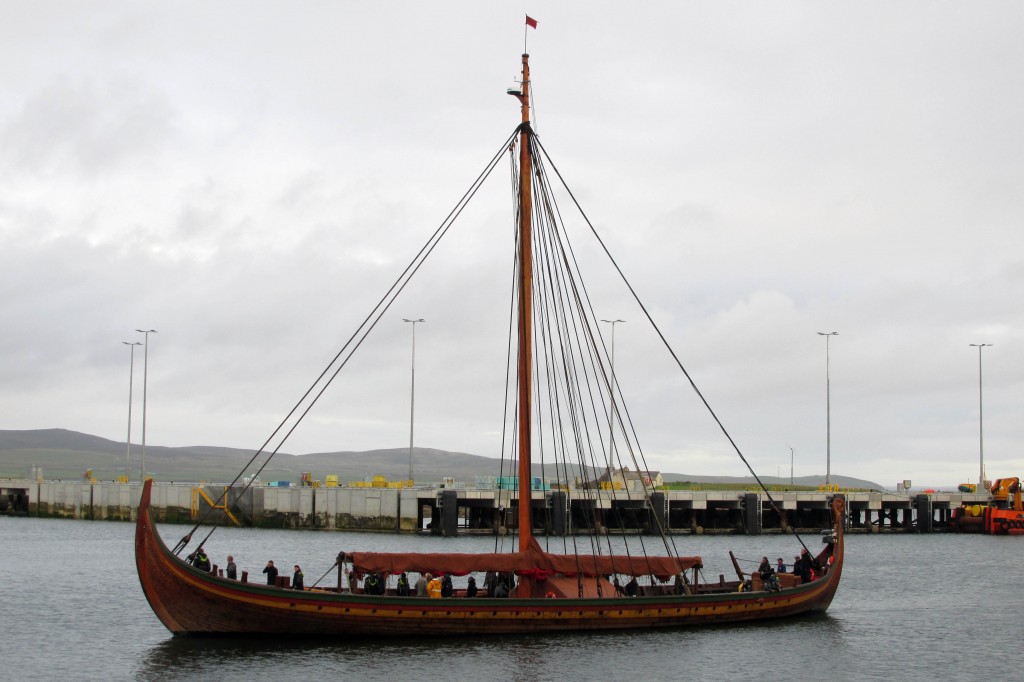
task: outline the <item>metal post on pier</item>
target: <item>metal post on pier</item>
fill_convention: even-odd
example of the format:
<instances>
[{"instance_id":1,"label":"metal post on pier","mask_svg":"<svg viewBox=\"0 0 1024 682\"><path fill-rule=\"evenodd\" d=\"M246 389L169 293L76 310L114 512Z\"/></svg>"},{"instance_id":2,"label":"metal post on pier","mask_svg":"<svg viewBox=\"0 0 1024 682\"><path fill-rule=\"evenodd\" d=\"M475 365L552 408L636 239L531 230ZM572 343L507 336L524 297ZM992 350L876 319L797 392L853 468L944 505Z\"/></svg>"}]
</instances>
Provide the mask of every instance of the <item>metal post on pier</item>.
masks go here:
<instances>
[{"instance_id":1,"label":"metal post on pier","mask_svg":"<svg viewBox=\"0 0 1024 682\"><path fill-rule=\"evenodd\" d=\"M147 409L148 377L148 334L158 332L154 329L145 330L137 329L136 331L144 334L144 389L142 443L141 460L140 480L143 484L146 480L145 465L146 441Z\"/></svg>"},{"instance_id":2,"label":"metal post on pier","mask_svg":"<svg viewBox=\"0 0 1024 682\"><path fill-rule=\"evenodd\" d=\"M826 486L830 486L831 482L830 477L830 373L829 366L830 362L829 355L829 343L830 337L838 335L838 332L834 331L828 333L820 332L816 334L826 337L826 419L827 430L826 451Z\"/></svg>"},{"instance_id":3,"label":"metal post on pier","mask_svg":"<svg viewBox=\"0 0 1024 682\"><path fill-rule=\"evenodd\" d=\"M412 348L411 371L411 388L410 411L410 439L409 450L408 485L412 485L414 480L413 461L414 433L415 380L415 335L416 323L425 322L424 319L403 319L403 321L412 324Z\"/></svg>"},{"instance_id":4,"label":"metal post on pier","mask_svg":"<svg viewBox=\"0 0 1024 682\"><path fill-rule=\"evenodd\" d=\"M125 482L130 482L130 461L131 441L132 419L133 385L134 361L134 347L143 344L140 342L122 342L122 343L129 346L131 351L130 358L129 402L128 409L128 420L126 444L126 459Z\"/></svg>"},{"instance_id":5,"label":"metal post on pier","mask_svg":"<svg viewBox=\"0 0 1024 682\"><path fill-rule=\"evenodd\" d=\"M973 344L969 346L978 348L978 373L979 395L979 463L980 469L977 493L984 493L986 489L985 480L983 445L983 407L982 372L982 349L994 345L989 343Z\"/></svg>"}]
</instances>

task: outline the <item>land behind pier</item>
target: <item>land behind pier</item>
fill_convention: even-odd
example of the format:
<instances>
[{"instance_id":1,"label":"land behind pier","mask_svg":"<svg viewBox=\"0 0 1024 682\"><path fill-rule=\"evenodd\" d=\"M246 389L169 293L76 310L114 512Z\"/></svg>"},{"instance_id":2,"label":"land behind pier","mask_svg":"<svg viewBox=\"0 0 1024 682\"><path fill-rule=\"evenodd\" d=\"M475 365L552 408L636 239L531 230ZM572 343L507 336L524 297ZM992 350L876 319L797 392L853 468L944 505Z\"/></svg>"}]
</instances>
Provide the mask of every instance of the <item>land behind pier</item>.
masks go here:
<instances>
[{"instance_id":1,"label":"land behind pier","mask_svg":"<svg viewBox=\"0 0 1024 682\"><path fill-rule=\"evenodd\" d=\"M82 480L87 472L96 480L115 480L125 473L126 443L64 429L0 430L0 478L36 478L34 471L41 471L43 478ZM408 475L409 449L405 447L362 451L340 451L302 454L278 453L260 475L262 481L288 481L297 485L302 473L309 472L314 480L325 481L327 475L335 475L342 485L351 481L363 481L372 476L383 476L390 480L404 480ZM146 472L157 481L225 483L232 481L253 455L254 450L208 446L169 447L146 444ZM452 477L458 482L471 483L478 477L494 476L500 474L500 462L495 458L417 446L413 451L413 464L416 483L426 485ZM757 485L753 477L708 476L661 472L667 488L678 490L743 490ZM761 476L765 485L792 490L815 490L825 482L821 476L788 477ZM842 489L883 490L884 486L871 481L833 474L831 481ZM132 443L130 480L139 480L142 446ZM601 473L590 470L586 474L595 479ZM541 468L534 466L534 476L541 476Z\"/></svg>"}]
</instances>

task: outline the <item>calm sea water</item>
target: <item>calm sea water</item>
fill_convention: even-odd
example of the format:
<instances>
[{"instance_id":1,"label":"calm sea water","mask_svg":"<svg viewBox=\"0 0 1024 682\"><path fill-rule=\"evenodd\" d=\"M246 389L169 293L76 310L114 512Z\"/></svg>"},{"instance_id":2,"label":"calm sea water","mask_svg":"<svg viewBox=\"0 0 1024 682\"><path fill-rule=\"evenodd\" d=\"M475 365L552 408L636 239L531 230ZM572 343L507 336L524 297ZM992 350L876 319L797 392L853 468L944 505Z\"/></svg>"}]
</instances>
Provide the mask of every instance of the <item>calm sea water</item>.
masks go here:
<instances>
[{"instance_id":1,"label":"calm sea water","mask_svg":"<svg viewBox=\"0 0 1024 682\"><path fill-rule=\"evenodd\" d=\"M838 594L826 615L772 623L642 632L466 639L390 638L293 641L173 638L152 613L135 575L132 524L0 517L0 664L8 679L203 680L622 680L965 679L1016 676L1024 630L1024 582L1019 578L1024 539L953 535L848 537L847 560ZM206 545L210 558L221 565L231 552L240 568L259 574L268 558L280 566L302 565L309 584L329 569L339 550L477 551L493 547L493 539L408 537L368 534L220 529ZM798 550L794 539L778 536L676 537L680 553L703 555L710 576L731 572L727 551L752 560L762 556L791 558ZM183 526L160 526L161 535L172 542L186 531Z\"/></svg>"}]
</instances>

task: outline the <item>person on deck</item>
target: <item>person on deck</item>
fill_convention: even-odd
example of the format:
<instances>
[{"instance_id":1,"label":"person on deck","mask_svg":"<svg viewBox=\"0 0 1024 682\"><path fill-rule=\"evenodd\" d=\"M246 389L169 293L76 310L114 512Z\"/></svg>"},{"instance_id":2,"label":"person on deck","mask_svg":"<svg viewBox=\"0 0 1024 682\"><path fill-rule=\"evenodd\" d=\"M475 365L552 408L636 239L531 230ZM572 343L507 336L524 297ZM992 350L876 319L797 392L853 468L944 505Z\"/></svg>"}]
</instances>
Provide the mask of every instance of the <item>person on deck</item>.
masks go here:
<instances>
[{"instance_id":1,"label":"person on deck","mask_svg":"<svg viewBox=\"0 0 1024 682\"><path fill-rule=\"evenodd\" d=\"M292 588L296 590L304 590L304 575L299 565L294 565L294 570L292 578Z\"/></svg>"},{"instance_id":2,"label":"person on deck","mask_svg":"<svg viewBox=\"0 0 1024 682\"><path fill-rule=\"evenodd\" d=\"M758 568L758 572L762 580L765 581L773 574L773 570L768 559L764 556Z\"/></svg>"},{"instance_id":3,"label":"person on deck","mask_svg":"<svg viewBox=\"0 0 1024 682\"><path fill-rule=\"evenodd\" d=\"M196 552L189 557L193 566L202 571L207 572L211 572L211 563L202 546L200 546L196 551Z\"/></svg>"},{"instance_id":4,"label":"person on deck","mask_svg":"<svg viewBox=\"0 0 1024 682\"><path fill-rule=\"evenodd\" d=\"M811 581L812 561L808 551L805 547L801 552L799 560L799 573L802 583L807 583Z\"/></svg>"},{"instance_id":5,"label":"person on deck","mask_svg":"<svg viewBox=\"0 0 1024 682\"><path fill-rule=\"evenodd\" d=\"M776 572L780 574L788 572L786 565L780 556L777 560Z\"/></svg>"},{"instance_id":6,"label":"person on deck","mask_svg":"<svg viewBox=\"0 0 1024 682\"><path fill-rule=\"evenodd\" d=\"M477 596L478 592L476 581L474 576L470 575L468 579L467 585L466 596L468 598L472 598Z\"/></svg>"},{"instance_id":7,"label":"person on deck","mask_svg":"<svg viewBox=\"0 0 1024 682\"><path fill-rule=\"evenodd\" d=\"M233 580L237 580L237 568L232 555L228 555L227 559L226 574L227 579Z\"/></svg>"},{"instance_id":8,"label":"person on deck","mask_svg":"<svg viewBox=\"0 0 1024 682\"><path fill-rule=\"evenodd\" d=\"M484 584L484 588L487 597L495 597L494 592L497 585L497 577L494 571L487 571L485 575Z\"/></svg>"},{"instance_id":9,"label":"person on deck","mask_svg":"<svg viewBox=\"0 0 1024 682\"><path fill-rule=\"evenodd\" d=\"M448 572L441 579L441 597L452 597L454 592L451 576Z\"/></svg>"},{"instance_id":10,"label":"person on deck","mask_svg":"<svg viewBox=\"0 0 1024 682\"><path fill-rule=\"evenodd\" d=\"M429 574L421 574L415 585L415 596L420 597L427 597L427 585L431 575Z\"/></svg>"},{"instance_id":11,"label":"person on deck","mask_svg":"<svg viewBox=\"0 0 1024 682\"><path fill-rule=\"evenodd\" d=\"M410 592L410 585L407 573L403 572L398 579L396 591L397 596L409 596Z\"/></svg>"},{"instance_id":12,"label":"person on deck","mask_svg":"<svg viewBox=\"0 0 1024 682\"><path fill-rule=\"evenodd\" d=\"M632 576L630 581L625 585L624 591L626 596L633 597L637 596L639 588L639 586L635 576Z\"/></svg>"},{"instance_id":13,"label":"person on deck","mask_svg":"<svg viewBox=\"0 0 1024 682\"><path fill-rule=\"evenodd\" d=\"M367 594L377 595L384 594L383 584L378 573L374 571L367 576L364 582L364 593Z\"/></svg>"},{"instance_id":14,"label":"person on deck","mask_svg":"<svg viewBox=\"0 0 1024 682\"><path fill-rule=\"evenodd\" d=\"M263 573L267 574L267 585L272 586L276 584L276 579L278 575L278 569L274 565L273 560L267 562L267 564L263 570Z\"/></svg>"},{"instance_id":15,"label":"person on deck","mask_svg":"<svg viewBox=\"0 0 1024 682\"><path fill-rule=\"evenodd\" d=\"M442 591L442 580L438 577L433 577L428 574L428 578L430 578L427 585L427 595L431 598L440 598Z\"/></svg>"},{"instance_id":16,"label":"person on deck","mask_svg":"<svg viewBox=\"0 0 1024 682\"><path fill-rule=\"evenodd\" d=\"M685 582L682 574L677 574L674 579L673 594L680 595L685 594Z\"/></svg>"}]
</instances>

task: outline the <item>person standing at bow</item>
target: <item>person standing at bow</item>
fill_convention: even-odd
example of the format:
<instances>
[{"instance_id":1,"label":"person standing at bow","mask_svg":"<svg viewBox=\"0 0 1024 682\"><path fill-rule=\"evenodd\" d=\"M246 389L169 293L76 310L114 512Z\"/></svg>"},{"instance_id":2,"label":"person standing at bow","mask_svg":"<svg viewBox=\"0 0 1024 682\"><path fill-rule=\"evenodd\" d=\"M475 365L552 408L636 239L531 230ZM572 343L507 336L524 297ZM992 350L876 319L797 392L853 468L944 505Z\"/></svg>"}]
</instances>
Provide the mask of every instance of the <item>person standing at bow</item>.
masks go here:
<instances>
[{"instance_id":1,"label":"person standing at bow","mask_svg":"<svg viewBox=\"0 0 1024 682\"><path fill-rule=\"evenodd\" d=\"M272 560L267 562L267 564L263 570L263 573L267 574L267 585L272 586L276 585L276 579L278 575L278 569L274 566L274 562Z\"/></svg>"}]
</instances>

